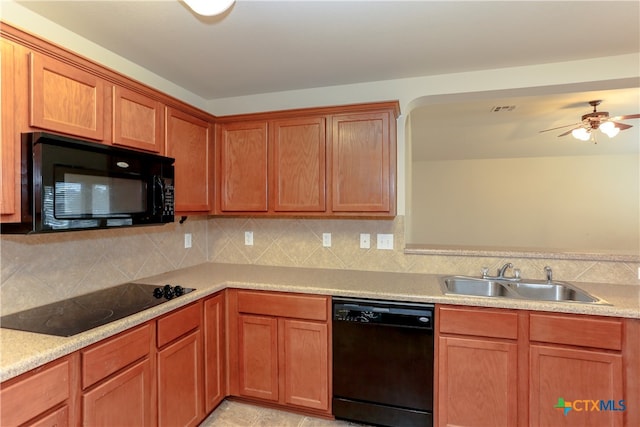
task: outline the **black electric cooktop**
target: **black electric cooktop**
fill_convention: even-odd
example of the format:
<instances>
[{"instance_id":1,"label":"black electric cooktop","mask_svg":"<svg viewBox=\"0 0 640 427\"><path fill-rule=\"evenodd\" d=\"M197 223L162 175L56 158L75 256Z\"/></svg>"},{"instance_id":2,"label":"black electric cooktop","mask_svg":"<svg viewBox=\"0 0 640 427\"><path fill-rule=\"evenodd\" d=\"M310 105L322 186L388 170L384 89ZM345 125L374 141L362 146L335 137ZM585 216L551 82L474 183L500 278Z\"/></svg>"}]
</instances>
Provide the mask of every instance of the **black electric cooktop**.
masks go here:
<instances>
[{"instance_id":1,"label":"black electric cooktop","mask_svg":"<svg viewBox=\"0 0 640 427\"><path fill-rule=\"evenodd\" d=\"M0 317L0 326L4 328L60 336L68 337L111 322L163 303L170 299L192 291L195 289L166 285L162 287L145 284L127 283L121 285L19 312Z\"/></svg>"}]
</instances>

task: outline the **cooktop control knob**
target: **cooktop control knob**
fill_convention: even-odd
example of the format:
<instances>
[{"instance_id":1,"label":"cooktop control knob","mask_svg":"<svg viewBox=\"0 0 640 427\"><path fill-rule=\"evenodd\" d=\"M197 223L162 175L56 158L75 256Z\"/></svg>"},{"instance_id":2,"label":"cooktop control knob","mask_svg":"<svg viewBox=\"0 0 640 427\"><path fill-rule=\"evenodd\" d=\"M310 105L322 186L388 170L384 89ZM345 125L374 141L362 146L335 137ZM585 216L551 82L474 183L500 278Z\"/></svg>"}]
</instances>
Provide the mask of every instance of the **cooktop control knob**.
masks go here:
<instances>
[{"instance_id":1,"label":"cooktop control knob","mask_svg":"<svg viewBox=\"0 0 640 427\"><path fill-rule=\"evenodd\" d=\"M186 293L184 288L180 286L176 286L174 287L168 284L167 284L162 287L155 288L153 292L154 297L159 299L164 298L168 300L184 295Z\"/></svg>"}]
</instances>

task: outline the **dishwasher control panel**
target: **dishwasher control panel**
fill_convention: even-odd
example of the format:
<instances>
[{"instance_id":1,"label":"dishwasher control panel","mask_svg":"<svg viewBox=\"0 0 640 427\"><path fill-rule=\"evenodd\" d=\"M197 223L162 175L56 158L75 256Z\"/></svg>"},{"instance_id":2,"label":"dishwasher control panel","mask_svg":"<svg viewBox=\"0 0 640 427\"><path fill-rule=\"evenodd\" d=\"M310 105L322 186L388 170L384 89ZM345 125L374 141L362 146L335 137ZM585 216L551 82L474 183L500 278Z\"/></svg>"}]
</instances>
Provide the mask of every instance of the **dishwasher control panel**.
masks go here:
<instances>
[{"instance_id":1,"label":"dishwasher control panel","mask_svg":"<svg viewBox=\"0 0 640 427\"><path fill-rule=\"evenodd\" d=\"M334 322L345 322L366 323L424 328L433 329L433 317L434 309L433 305L425 304L403 303L388 301L357 299L334 298L333 303L333 318Z\"/></svg>"}]
</instances>

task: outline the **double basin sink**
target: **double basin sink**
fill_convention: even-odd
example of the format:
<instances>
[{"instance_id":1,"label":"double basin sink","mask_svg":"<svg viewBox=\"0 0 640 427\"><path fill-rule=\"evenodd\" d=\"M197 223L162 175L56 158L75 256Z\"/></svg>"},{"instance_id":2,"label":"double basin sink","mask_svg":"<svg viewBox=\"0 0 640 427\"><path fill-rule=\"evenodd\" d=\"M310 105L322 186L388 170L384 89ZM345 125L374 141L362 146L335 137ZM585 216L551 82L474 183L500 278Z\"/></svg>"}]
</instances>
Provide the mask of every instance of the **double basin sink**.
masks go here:
<instances>
[{"instance_id":1,"label":"double basin sink","mask_svg":"<svg viewBox=\"0 0 640 427\"><path fill-rule=\"evenodd\" d=\"M594 304L609 304L605 301L592 295L585 291L566 282L533 280L529 279L518 279L480 278L465 276L449 276L442 278L440 283L443 293L450 295L458 295L500 298L511 298L524 300L543 301L572 302Z\"/></svg>"}]
</instances>

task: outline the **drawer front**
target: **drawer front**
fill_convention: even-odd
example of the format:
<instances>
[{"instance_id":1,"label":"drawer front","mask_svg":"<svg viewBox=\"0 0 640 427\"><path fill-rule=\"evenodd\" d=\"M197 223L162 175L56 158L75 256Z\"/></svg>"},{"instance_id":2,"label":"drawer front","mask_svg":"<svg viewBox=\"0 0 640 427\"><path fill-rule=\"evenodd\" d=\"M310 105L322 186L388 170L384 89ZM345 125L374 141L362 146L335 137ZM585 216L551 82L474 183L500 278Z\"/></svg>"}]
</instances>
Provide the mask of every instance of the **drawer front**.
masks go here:
<instances>
[{"instance_id":1,"label":"drawer front","mask_svg":"<svg viewBox=\"0 0 640 427\"><path fill-rule=\"evenodd\" d=\"M1 409L0 426L13 426L20 425L52 408L69 398L71 394L70 388L71 362L68 358L61 362L56 362L19 377L17 381L8 386L3 385L0 394Z\"/></svg>"},{"instance_id":2,"label":"drawer front","mask_svg":"<svg viewBox=\"0 0 640 427\"><path fill-rule=\"evenodd\" d=\"M201 323L202 311L202 302L198 302L189 306L177 310L165 316L158 320L157 339L157 344L160 348L165 345L190 331L199 327Z\"/></svg>"},{"instance_id":3,"label":"drawer front","mask_svg":"<svg viewBox=\"0 0 640 427\"><path fill-rule=\"evenodd\" d=\"M463 308L451 307L439 307L437 322L441 333L457 334L498 338L514 339L518 339L518 316L515 312L504 310Z\"/></svg>"},{"instance_id":4,"label":"drawer front","mask_svg":"<svg viewBox=\"0 0 640 427\"><path fill-rule=\"evenodd\" d=\"M616 350L622 350L622 322L618 319L597 318L583 315L569 315L539 314L531 313L530 318L530 340L535 341Z\"/></svg>"},{"instance_id":5,"label":"drawer front","mask_svg":"<svg viewBox=\"0 0 640 427\"><path fill-rule=\"evenodd\" d=\"M82 387L85 389L90 386L149 354L151 346L152 327L147 324L106 340L82 351Z\"/></svg>"},{"instance_id":6,"label":"drawer front","mask_svg":"<svg viewBox=\"0 0 640 427\"><path fill-rule=\"evenodd\" d=\"M328 307L329 297L293 294L250 291L237 291L238 312L273 316L322 321L328 321Z\"/></svg>"}]
</instances>

